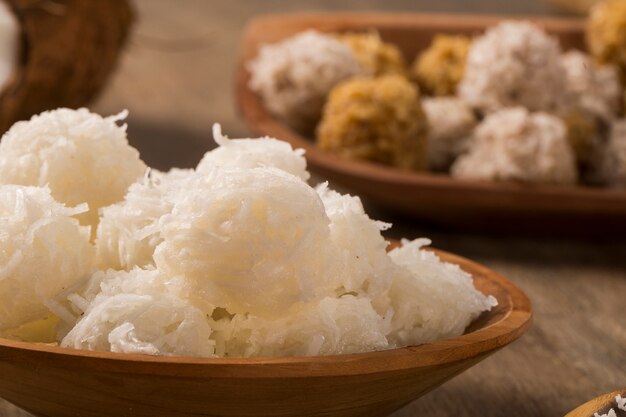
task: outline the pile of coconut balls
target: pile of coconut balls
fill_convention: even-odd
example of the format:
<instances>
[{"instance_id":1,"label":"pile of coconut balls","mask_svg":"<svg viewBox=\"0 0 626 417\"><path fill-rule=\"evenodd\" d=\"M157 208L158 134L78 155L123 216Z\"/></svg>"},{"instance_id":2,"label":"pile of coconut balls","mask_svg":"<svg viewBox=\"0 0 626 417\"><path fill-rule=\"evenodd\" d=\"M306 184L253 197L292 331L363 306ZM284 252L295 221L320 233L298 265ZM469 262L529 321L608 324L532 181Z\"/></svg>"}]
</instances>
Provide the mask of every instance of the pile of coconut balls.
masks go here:
<instances>
[{"instance_id":1,"label":"pile of coconut balls","mask_svg":"<svg viewBox=\"0 0 626 417\"><path fill-rule=\"evenodd\" d=\"M259 94L268 109L304 134L315 134L320 149L351 159L372 161L406 170L445 172L459 179L561 184L581 183L626 188L626 120L624 116L626 73L626 5L623 0L607 0L593 9L588 21L587 38L590 54L575 50L564 51L558 40L533 23L522 21L504 21L474 39L464 36L438 34L409 68L397 46L383 41L376 32L338 34L307 31L273 44L263 45L249 65L251 89Z\"/></svg>"},{"instance_id":2,"label":"pile of coconut balls","mask_svg":"<svg viewBox=\"0 0 626 417\"><path fill-rule=\"evenodd\" d=\"M461 335L474 319L497 304L495 298L481 294L473 285L472 277L457 266L442 262L433 252L422 249L430 241L420 238L387 252L387 243L380 232L391 226L368 218L358 197L337 193L324 184L311 188L303 152L273 138L231 140L222 135L218 125L213 131L218 147L207 153L195 169L174 169L166 173L148 169L126 139L126 125L119 125L126 114L105 118L85 110L58 109L15 124L4 136L0 145L0 224L0 336L29 342L56 343L69 348L115 352L198 357L300 356L338 354L387 349Z\"/></svg>"}]
</instances>

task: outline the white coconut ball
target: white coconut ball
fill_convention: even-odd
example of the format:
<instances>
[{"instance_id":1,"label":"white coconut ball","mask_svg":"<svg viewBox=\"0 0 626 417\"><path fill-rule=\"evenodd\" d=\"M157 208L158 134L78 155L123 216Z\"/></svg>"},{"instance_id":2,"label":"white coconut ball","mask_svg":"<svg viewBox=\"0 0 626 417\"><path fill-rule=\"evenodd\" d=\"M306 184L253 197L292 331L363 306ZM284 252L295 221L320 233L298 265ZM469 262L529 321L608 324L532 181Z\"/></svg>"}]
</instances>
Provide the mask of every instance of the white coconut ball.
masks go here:
<instances>
[{"instance_id":1,"label":"white coconut ball","mask_svg":"<svg viewBox=\"0 0 626 417\"><path fill-rule=\"evenodd\" d=\"M188 299L184 281L176 278L168 279L155 270L134 269L130 271L101 271L94 274L84 295L74 294L70 299L83 316L62 341L61 346L79 349L155 355L170 355L196 357L214 357L214 343L210 339L211 330L207 318L207 312L198 308ZM95 288L101 290L94 295Z\"/></svg>"},{"instance_id":2,"label":"white coconut ball","mask_svg":"<svg viewBox=\"0 0 626 417\"><path fill-rule=\"evenodd\" d=\"M102 209L95 242L99 267L103 269L111 268L128 270L137 266L142 267L154 265L153 254L157 245L162 242L158 221L163 216L171 212L177 195L184 191L183 182L193 174L193 170L173 169L166 174L152 169L142 180L132 184L122 202L106 207Z\"/></svg>"},{"instance_id":3,"label":"white coconut ball","mask_svg":"<svg viewBox=\"0 0 626 417\"><path fill-rule=\"evenodd\" d=\"M543 30L528 22L505 21L487 30L485 34L474 41L468 53L464 76L458 88L459 96L473 107L485 112L492 112L505 107L522 106L534 111L552 111L558 109L565 86L564 70L560 58L561 52L558 40L546 34Z\"/></svg>"},{"instance_id":4,"label":"white coconut ball","mask_svg":"<svg viewBox=\"0 0 626 417\"><path fill-rule=\"evenodd\" d=\"M611 65L597 66L592 60L590 56L579 51L570 51L562 56L561 61L565 70L566 84L566 94L568 94L569 101L566 105L605 122L609 123L616 118L619 111L623 94L617 68Z\"/></svg>"},{"instance_id":5,"label":"white coconut ball","mask_svg":"<svg viewBox=\"0 0 626 417\"><path fill-rule=\"evenodd\" d=\"M85 205L69 208L54 200L47 188L12 185L1 185L0 190L0 272L0 330L15 328L27 323L44 318L52 313L71 321L72 317L61 307L58 297L61 293L87 279L93 265L94 251L89 241L90 235L89 228L81 226L73 216L87 211Z\"/></svg>"},{"instance_id":6,"label":"white coconut ball","mask_svg":"<svg viewBox=\"0 0 626 417\"><path fill-rule=\"evenodd\" d=\"M404 240L402 246L391 251L390 256L396 265L403 268L396 272L390 291L391 307L394 311L391 323L391 331L388 336L390 343L400 346L420 344L461 335L469 324L483 312L497 305L497 300L491 296L485 296L474 287L471 275L465 272L457 265L442 262L435 254L422 248L431 242L427 239L418 239L411 242Z\"/></svg>"},{"instance_id":7,"label":"white coconut ball","mask_svg":"<svg viewBox=\"0 0 626 417\"><path fill-rule=\"evenodd\" d=\"M214 332L212 336L216 342L216 352L219 356L238 357L291 357L314 356L334 354L344 354L385 349L389 347L386 336L389 326L389 321L382 318L373 308L368 299L347 295L340 298L325 298L316 303L291 309L282 317L275 320L269 320L242 315L222 319L213 323Z\"/></svg>"},{"instance_id":8,"label":"white coconut ball","mask_svg":"<svg viewBox=\"0 0 626 417\"><path fill-rule=\"evenodd\" d=\"M130 185L143 175L146 165L140 160L138 151L129 145L126 134L126 126L119 126L115 123L124 119L128 113L123 112L116 116L104 118L85 109L72 110L68 109L58 109L35 116L28 121L18 122L4 135L0 144L0 182L4 184L12 184L42 186L48 185L55 199L67 205L72 206L87 202L90 211L79 215L80 223L91 225L94 230L98 222L98 212L99 208L121 201Z\"/></svg>"},{"instance_id":9,"label":"white coconut ball","mask_svg":"<svg viewBox=\"0 0 626 417\"><path fill-rule=\"evenodd\" d=\"M220 125L216 123L213 127L213 138L219 146L215 149L206 153L198 165L197 172L202 173L211 171L214 167L235 168L275 167L298 177L306 182L311 176L306 169L306 161L304 157L304 150L300 149L294 150L289 143L268 137L249 139L229 139L222 134Z\"/></svg>"},{"instance_id":10,"label":"white coconut ball","mask_svg":"<svg viewBox=\"0 0 626 417\"><path fill-rule=\"evenodd\" d=\"M422 104L429 122L428 163L430 169L441 171L447 170L456 158L467 150L472 132L477 123L476 117L470 107L461 99L454 97L429 97L422 100Z\"/></svg>"},{"instance_id":11,"label":"white coconut ball","mask_svg":"<svg viewBox=\"0 0 626 417\"><path fill-rule=\"evenodd\" d=\"M393 266L386 250L388 243L380 233L390 228L390 224L371 219L366 213L359 197L341 194L328 188L327 182L315 188L324 204L326 212L330 220L330 238L340 262L335 272L342 286L338 289L343 293L366 294L375 300L388 290Z\"/></svg>"},{"instance_id":12,"label":"white coconut ball","mask_svg":"<svg viewBox=\"0 0 626 417\"><path fill-rule=\"evenodd\" d=\"M332 36L310 30L301 33L277 43L262 46L256 58L249 65L250 77L249 87L259 94L270 111L281 117L294 126L305 129L312 127L319 119L326 97L332 88L342 81L365 72L348 46Z\"/></svg>"},{"instance_id":13,"label":"white coconut ball","mask_svg":"<svg viewBox=\"0 0 626 417\"><path fill-rule=\"evenodd\" d=\"M469 153L459 157L453 165L451 171L453 177L464 179L487 180L512 180L539 183L572 184L577 181L577 173L575 157L567 139L566 127L560 118L544 113L532 113L523 108L510 108L491 114L476 128Z\"/></svg>"},{"instance_id":14,"label":"white coconut ball","mask_svg":"<svg viewBox=\"0 0 626 417\"><path fill-rule=\"evenodd\" d=\"M203 298L233 313L249 313L270 317L279 315L294 303L323 297L333 291L337 284L332 280L333 252L329 244L329 221L320 198L314 190L299 178L274 168L232 169L215 168L212 173L196 176L185 185L186 192L176 203L171 213L161 218L159 224L163 241L157 248L154 255L157 267L170 275L182 275L192 283Z\"/></svg>"}]
</instances>

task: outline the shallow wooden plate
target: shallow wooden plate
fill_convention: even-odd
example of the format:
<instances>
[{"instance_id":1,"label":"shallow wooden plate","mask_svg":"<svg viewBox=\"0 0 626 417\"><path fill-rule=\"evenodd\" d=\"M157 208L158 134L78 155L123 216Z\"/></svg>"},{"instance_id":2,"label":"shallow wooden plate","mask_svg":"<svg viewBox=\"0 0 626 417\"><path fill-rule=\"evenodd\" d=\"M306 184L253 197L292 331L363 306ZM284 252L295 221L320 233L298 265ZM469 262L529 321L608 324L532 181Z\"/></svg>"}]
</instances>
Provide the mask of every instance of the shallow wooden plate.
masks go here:
<instances>
[{"instance_id":1,"label":"shallow wooden plate","mask_svg":"<svg viewBox=\"0 0 626 417\"><path fill-rule=\"evenodd\" d=\"M626 386L620 390L615 391L595 398L578 407L567 414L565 417L593 417L594 413L603 414L607 414L612 407L618 417L626 415L626 412L618 409L614 398L619 394L623 397L626 397Z\"/></svg>"},{"instance_id":2,"label":"shallow wooden plate","mask_svg":"<svg viewBox=\"0 0 626 417\"><path fill-rule=\"evenodd\" d=\"M505 278L490 270L466 259L438 251L443 260L458 264L473 276L478 289L497 298L499 305L473 322L463 336L423 345L369 353L320 357L263 359L198 359L133 355L82 351L11 341L0 338L0 396L37 416L60 417L143 416L147 417L198 416L383 416L418 398L521 336L531 326L531 304L523 292Z\"/></svg>"},{"instance_id":3,"label":"shallow wooden plate","mask_svg":"<svg viewBox=\"0 0 626 417\"><path fill-rule=\"evenodd\" d=\"M417 14L351 14L318 14L272 15L252 20L246 29L242 42L236 78L236 97L241 112L249 128L257 134L277 137L305 150L309 166L313 171L381 205L430 222L468 229L526 233L613 236L626 233L626 191L576 186L529 185L513 183L497 183L455 180L446 175L426 173L411 173L372 163L346 160L320 150L315 147L312 139L299 134L271 114L264 106L260 98L248 88L249 74L245 66L256 54L260 45L277 41L309 28L327 32L358 31L374 28L379 31L383 39L398 45L409 63L427 45L436 33L478 34L504 17L427 15ZM583 21L570 19L532 18L540 25L559 37L564 48L584 48Z\"/></svg>"}]
</instances>

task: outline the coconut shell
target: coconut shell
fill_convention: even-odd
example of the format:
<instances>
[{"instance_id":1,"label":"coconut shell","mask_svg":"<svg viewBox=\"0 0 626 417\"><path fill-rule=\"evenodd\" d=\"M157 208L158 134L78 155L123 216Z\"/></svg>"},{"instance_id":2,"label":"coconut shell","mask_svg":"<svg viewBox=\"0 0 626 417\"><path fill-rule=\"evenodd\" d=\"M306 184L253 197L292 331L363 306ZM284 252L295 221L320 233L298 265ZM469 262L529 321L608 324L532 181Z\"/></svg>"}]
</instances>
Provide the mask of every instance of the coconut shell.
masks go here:
<instances>
[{"instance_id":1,"label":"coconut shell","mask_svg":"<svg viewBox=\"0 0 626 417\"><path fill-rule=\"evenodd\" d=\"M134 16L133 11L127 0L5 0L10 6L18 20L21 32L21 42L17 66L12 76L0 94L0 132L4 132L16 121L23 120L43 111L60 107L76 108L86 105L100 92L114 68L121 51L128 37Z\"/></svg>"}]
</instances>

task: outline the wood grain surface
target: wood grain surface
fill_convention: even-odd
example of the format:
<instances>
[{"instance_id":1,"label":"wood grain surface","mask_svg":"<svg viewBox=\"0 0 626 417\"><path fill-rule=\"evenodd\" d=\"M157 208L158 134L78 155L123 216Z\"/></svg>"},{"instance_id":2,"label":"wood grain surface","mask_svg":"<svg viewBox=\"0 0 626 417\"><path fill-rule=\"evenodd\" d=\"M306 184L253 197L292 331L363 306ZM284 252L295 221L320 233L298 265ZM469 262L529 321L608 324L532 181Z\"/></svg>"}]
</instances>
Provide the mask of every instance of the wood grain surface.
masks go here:
<instances>
[{"instance_id":1,"label":"wood grain surface","mask_svg":"<svg viewBox=\"0 0 626 417\"><path fill-rule=\"evenodd\" d=\"M626 238L620 243L612 242L522 238L504 235L461 234L452 230L438 229L368 206L369 211L382 220L394 222L395 226L389 233L394 237L430 236L437 247L457 253L494 269L512 280L524 290L532 300L535 314L533 328L520 340L393 415L397 417L427 416L486 417L527 417L562 416L590 399L626 385L626 315L623 310L626 291ZM378 9L422 11L529 14L548 13L552 10L539 0L440 0L436 2L424 0L362 0L358 2L327 0L319 1L241 0L227 2L214 0L142 0L137 3L140 20L130 47L110 88L93 107L105 115L129 108L129 132L132 142L141 149L146 161L156 167L164 168L172 164L190 166L199 160L203 151L211 147L210 124L215 121L221 122L225 132L233 138L248 133L235 111L232 88L240 32L247 19L262 12L350 9ZM0 400L0 417L27 417L31 415ZM107 410L102 410L102 416L109 417Z\"/></svg>"}]
</instances>

